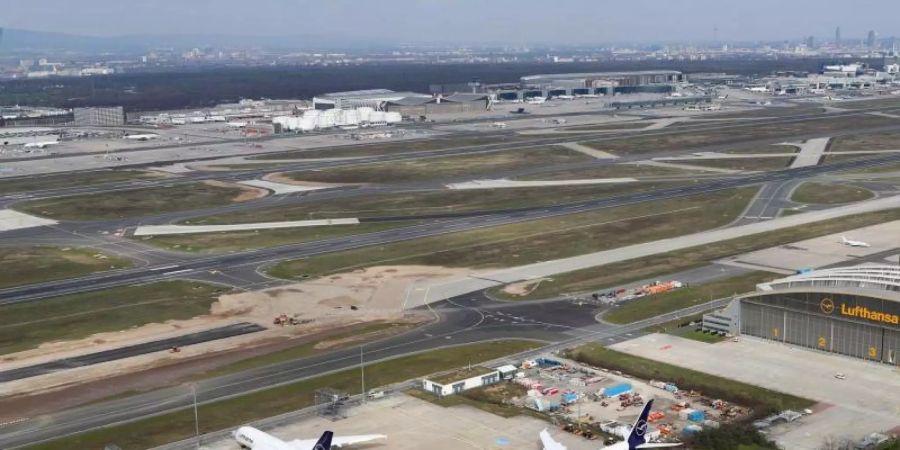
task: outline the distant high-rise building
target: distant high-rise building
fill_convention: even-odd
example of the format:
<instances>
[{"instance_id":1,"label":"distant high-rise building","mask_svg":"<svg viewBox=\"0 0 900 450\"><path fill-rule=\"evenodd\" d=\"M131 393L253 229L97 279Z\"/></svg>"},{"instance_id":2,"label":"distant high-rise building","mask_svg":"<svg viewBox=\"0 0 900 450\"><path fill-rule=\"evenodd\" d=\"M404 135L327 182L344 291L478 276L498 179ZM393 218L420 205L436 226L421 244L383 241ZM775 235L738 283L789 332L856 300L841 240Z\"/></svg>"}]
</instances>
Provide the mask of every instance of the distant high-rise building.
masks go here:
<instances>
[{"instance_id":1,"label":"distant high-rise building","mask_svg":"<svg viewBox=\"0 0 900 450\"><path fill-rule=\"evenodd\" d=\"M806 44L807 48L812 49L815 47L815 40L814 36L808 36L806 40Z\"/></svg>"},{"instance_id":2,"label":"distant high-rise building","mask_svg":"<svg viewBox=\"0 0 900 450\"><path fill-rule=\"evenodd\" d=\"M835 46L839 48L840 48L842 44L841 39L841 30L840 26L838 26L835 31Z\"/></svg>"},{"instance_id":3,"label":"distant high-rise building","mask_svg":"<svg viewBox=\"0 0 900 450\"><path fill-rule=\"evenodd\" d=\"M875 48L876 44L877 34L874 30L870 30L868 33L866 43L867 47L871 49Z\"/></svg>"}]
</instances>

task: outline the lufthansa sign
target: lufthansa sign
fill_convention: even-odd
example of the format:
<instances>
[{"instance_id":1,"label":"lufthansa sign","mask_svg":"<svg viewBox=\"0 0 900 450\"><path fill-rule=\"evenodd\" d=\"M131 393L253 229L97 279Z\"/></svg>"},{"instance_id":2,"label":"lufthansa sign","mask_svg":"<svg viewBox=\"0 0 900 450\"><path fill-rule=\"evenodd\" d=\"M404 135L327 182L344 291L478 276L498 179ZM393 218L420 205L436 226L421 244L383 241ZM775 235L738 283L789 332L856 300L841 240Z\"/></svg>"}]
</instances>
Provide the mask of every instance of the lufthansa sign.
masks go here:
<instances>
[{"instance_id":1,"label":"lufthansa sign","mask_svg":"<svg viewBox=\"0 0 900 450\"><path fill-rule=\"evenodd\" d=\"M825 314L831 314L837 310L841 316L849 317L867 320L884 324L900 325L900 315L869 309L863 306L849 306L842 302L838 309L831 298L825 298L820 301L819 308Z\"/></svg>"}]
</instances>

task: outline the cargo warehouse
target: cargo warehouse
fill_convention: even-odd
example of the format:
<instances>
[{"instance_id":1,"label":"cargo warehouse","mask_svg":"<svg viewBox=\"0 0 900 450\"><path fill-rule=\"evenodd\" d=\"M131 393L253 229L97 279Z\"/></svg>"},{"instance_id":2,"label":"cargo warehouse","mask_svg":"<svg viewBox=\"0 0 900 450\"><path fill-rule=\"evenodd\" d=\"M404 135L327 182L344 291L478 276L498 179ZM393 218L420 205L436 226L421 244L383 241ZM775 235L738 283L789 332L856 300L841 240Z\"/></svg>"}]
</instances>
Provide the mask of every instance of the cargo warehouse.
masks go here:
<instances>
[{"instance_id":1,"label":"cargo warehouse","mask_svg":"<svg viewBox=\"0 0 900 450\"><path fill-rule=\"evenodd\" d=\"M711 331L719 331L756 337L893 365L900 365L900 270L899 266L865 265L812 271L758 285L756 292L738 297L725 310L704 316L704 328Z\"/></svg>"}]
</instances>

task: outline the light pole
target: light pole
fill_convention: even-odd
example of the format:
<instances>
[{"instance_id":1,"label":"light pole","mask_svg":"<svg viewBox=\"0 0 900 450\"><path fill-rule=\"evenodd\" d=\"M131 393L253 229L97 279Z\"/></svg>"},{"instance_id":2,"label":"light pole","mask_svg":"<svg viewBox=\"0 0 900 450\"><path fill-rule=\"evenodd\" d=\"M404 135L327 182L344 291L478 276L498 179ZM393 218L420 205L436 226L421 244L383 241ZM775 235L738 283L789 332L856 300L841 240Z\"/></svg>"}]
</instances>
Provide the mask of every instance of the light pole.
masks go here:
<instances>
[{"instance_id":1,"label":"light pole","mask_svg":"<svg viewBox=\"0 0 900 450\"><path fill-rule=\"evenodd\" d=\"M361 393L363 398L363 402L367 401L366 400L365 380L364 365L364 352L363 354L364 346L360 344L360 360L361 382Z\"/></svg>"},{"instance_id":2,"label":"light pole","mask_svg":"<svg viewBox=\"0 0 900 450\"><path fill-rule=\"evenodd\" d=\"M200 446L199 423L199 417L198 413L196 383L192 383L191 388L193 400L194 415L195 421L195 446L198 450Z\"/></svg>"}]
</instances>

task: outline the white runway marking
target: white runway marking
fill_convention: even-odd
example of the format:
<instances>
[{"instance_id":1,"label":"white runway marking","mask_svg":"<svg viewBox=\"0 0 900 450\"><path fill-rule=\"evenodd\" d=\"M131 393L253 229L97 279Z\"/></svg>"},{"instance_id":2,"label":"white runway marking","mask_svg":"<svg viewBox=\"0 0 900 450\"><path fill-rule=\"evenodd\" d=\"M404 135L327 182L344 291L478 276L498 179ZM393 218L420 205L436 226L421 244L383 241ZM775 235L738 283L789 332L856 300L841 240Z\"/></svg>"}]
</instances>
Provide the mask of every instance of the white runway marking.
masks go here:
<instances>
[{"instance_id":1,"label":"white runway marking","mask_svg":"<svg viewBox=\"0 0 900 450\"><path fill-rule=\"evenodd\" d=\"M342 225L354 225L359 224L358 218L339 218L335 219L312 220L277 222L254 223L244 224L214 225L156 225L140 226L135 229L134 236L187 234L219 232L247 231L250 230L273 229L304 227Z\"/></svg>"}]
</instances>

